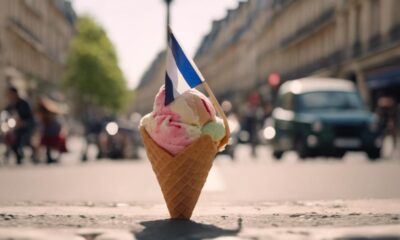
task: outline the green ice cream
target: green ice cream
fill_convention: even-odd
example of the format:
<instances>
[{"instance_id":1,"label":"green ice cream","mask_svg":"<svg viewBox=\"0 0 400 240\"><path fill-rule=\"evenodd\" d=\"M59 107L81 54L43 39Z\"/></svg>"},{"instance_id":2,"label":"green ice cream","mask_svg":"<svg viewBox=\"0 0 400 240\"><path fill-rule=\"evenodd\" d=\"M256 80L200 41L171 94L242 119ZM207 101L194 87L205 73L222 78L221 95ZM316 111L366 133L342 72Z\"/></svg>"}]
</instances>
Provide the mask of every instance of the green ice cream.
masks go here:
<instances>
[{"instance_id":1,"label":"green ice cream","mask_svg":"<svg viewBox=\"0 0 400 240\"><path fill-rule=\"evenodd\" d=\"M220 141L225 135L225 129L222 121L218 119L217 121L211 121L207 123L202 127L201 131L203 134L207 134L211 136L214 141Z\"/></svg>"}]
</instances>

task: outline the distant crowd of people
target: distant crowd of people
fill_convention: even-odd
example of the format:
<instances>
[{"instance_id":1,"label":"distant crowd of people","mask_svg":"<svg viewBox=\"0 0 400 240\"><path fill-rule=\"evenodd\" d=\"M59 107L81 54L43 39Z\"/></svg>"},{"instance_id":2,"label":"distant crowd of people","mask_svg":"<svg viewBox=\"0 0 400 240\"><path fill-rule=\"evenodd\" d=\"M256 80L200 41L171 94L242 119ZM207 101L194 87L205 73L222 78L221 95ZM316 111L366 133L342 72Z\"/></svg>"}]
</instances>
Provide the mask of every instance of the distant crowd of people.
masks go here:
<instances>
[{"instance_id":1,"label":"distant crowd of people","mask_svg":"<svg viewBox=\"0 0 400 240\"><path fill-rule=\"evenodd\" d=\"M27 99L22 98L15 87L10 87L6 90L7 106L3 111L10 117L6 121L11 124L9 128L3 129L8 131L2 131L2 139L7 148L6 152L7 158L13 154L18 165L22 164L25 158L24 149L31 148L31 158L34 163L38 163L38 151L43 148L46 152L46 163L50 164L57 162L59 154L54 154L54 152L61 153L67 151L65 137L62 126L58 118L60 112L56 104L48 98L43 97L39 99L36 104L32 107L30 103ZM36 134L38 137L39 141L32 140Z\"/></svg>"},{"instance_id":2,"label":"distant crowd of people","mask_svg":"<svg viewBox=\"0 0 400 240\"><path fill-rule=\"evenodd\" d=\"M263 128L265 120L269 117L272 111L272 104L269 102L266 103L262 101L260 94L256 91L252 91L254 92L250 92L244 103L240 106L233 107L229 101L225 101L221 104L227 116L229 122L235 122L238 127L233 134L231 131L231 135L238 138L239 141L243 143L248 143L251 147L251 155L256 158L256 147L260 144L259 131ZM230 125L231 130L232 132L232 128Z\"/></svg>"},{"instance_id":3,"label":"distant crowd of people","mask_svg":"<svg viewBox=\"0 0 400 240\"><path fill-rule=\"evenodd\" d=\"M62 113L55 102L45 97L40 97L32 107L30 101L21 97L17 89L13 87L9 87L6 91L7 105L1 112L6 112L9 117L8 123L12 123L8 130L1 127L0 135L0 139L7 148L6 155L14 155L17 165L22 164L25 157L25 149L31 149L31 158L34 163L38 162L39 151L44 149L47 164L56 163L60 154L67 151L65 133L59 117ZM270 101L265 102L257 91L254 91L249 94L241 108L234 108L231 103L227 101L223 103L223 107L226 112L230 123L237 127L231 127L234 132L233 135L241 142L250 144L252 157L256 157L256 148L260 141L259 134L263 127L266 119L271 115L273 106ZM399 111L397 101L393 96L381 95L376 100L375 110L374 111L379 120L379 126L382 136L391 137L393 147L397 146L398 131L399 123ZM84 125L87 137L87 142L98 145L99 153L99 157L105 157L100 154L111 150L104 146L104 136L100 134L104 129L106 124L117 120L114 119L102 118L94 114ZM136 141L132 141L128 144L134 144L139 145ZM109 139L110 145L113 146L110 134ZM86 154L84 153L83 159L86 160Z\"/></svg>"}]
</instances>

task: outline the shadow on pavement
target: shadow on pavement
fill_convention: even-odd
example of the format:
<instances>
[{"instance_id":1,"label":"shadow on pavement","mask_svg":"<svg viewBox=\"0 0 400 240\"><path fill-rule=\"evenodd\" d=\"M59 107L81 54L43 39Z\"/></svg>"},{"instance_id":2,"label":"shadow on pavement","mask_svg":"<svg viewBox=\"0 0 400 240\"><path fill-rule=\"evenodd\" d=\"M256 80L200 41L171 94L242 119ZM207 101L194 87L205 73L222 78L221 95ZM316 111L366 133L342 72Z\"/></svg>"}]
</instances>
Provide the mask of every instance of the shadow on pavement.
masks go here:
<instances>
[{"instance_id":1,"label":"shadow on pavement","mask_svg":"<svg viewBox=\"0 0 400 240\"><path fill-rule=\"evenodd\" d=\"M138 233L134 233L137 240L150 240L156 239L160 240L165 239L177 239L175 240L184 239L198 240L203 239L211 239L219 237L231 236L235 236L241 231L242 225L242 220L240 217L238 220L238 227L232 230L228 229L224 229L211 225L197 223L193 221L189 220L169 220L171 219L142 222L140 224L145 227L142 231Z\"/></svg>"}]
</instances>

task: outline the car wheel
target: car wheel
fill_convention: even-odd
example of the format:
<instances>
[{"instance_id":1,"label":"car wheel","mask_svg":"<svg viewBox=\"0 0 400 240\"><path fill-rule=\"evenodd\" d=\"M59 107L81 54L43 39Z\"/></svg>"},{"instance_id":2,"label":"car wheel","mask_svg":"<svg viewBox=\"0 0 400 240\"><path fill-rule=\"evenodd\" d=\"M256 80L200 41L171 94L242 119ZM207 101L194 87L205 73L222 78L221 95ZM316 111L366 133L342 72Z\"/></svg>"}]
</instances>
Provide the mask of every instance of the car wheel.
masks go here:
<instances>
[{"instance_id":1,"label":"car wheel","mask_svg":"<svg viewBox=\"0 0 400 240\"><path fill-rule=\"evenodd\" d=\"M302 141L300 140L298 140L296 144L296 149L295 149L300 159L304 159L308 157L308 151L306 147Z\"/></svg>"},{"instance_id":2,"label":"car wheel","mask_svg":"<svg viewBox=\"0 0 400 240\"><path fill-rule=\"evenodd\" d=\"M81 158L81 162L87 162L88 160L87 154L85 153L84 153Z\"/></svg>"},{"instance_id":3,"label":"car wheel","mask_svg":"<svg viewBox=\"0 0 400 240\"><path fill-rule=\"evenodd\" d=\"M333 156L338 159L342 159L344 156L346 152L344 151L340 151L336 153L333 155Z\"/></svg>"},{"instance_id":4,"label":"car wheel","mask_svg":"<svg viewBox=\"0 0 400 240\"><path fill-rule=\"evenodd\" d=\"M276 160L280 160L282 157L284 152L282 151L273 151L273 156Z\"/></svg>"},{"instance_id":5,"label":"car wheel","mask_svg":"<svg viewBox=\"0 0 400 240\"><path fill-rule=\"evenodd\" d=\"M367 151L367 153L369 160L374 161L380 158L381 156L381 154L380 149L375 149Z\"/></svg>"},{"instance_id":6,"label":"car wheel","mask_svg":"<svg viewBox=\"0 0 400 240\"><path fill-rule=\"evenodd\" d=\"M100 159L106 158L106 154L104 153L100 150L99 151L96 156L97 161L98 160L102 160Z\"/></svg>"}]
</instances>

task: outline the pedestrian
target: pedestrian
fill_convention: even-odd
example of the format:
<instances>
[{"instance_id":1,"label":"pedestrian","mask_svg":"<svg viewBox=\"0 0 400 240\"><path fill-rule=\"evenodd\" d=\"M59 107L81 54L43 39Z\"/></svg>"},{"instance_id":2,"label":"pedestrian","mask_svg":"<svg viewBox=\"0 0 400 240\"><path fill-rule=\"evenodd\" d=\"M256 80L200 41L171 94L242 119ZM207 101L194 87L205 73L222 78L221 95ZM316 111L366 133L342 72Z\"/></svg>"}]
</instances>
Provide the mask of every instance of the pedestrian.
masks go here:
<instances>
[{"instance_id":1,"label":"pedestrian","mask_svg":"<svg viewBox=\"0 0 400 240\"><path fill-rule=\"evenodd\" d=\"M12 151L13 151L16 157L16 162L19 166L23 162L24 154L23 147L27 146L31 147L32 151L32 158L35 163L35 153L34 148L31 143L31 138L34 132L35 124L33 113L30 105L27 100L20 97L18 90L14 87L9 87L6 91L6 95L8 100L8 104L6 108L6 112L7 110L15 120L15 127L13 130L13 141L10 142Z\"/></svg>"},{"instance_id":2,"label":"pedestrian","mask_svg":"<svg viewBox=\"0 0 400 240\"><path fill-rule=\"evenodd\" d=\"M88 155L89 145L92 145L91 144L95 145L97 149L99 149L97 158L101 158L100 143L100 136L103 129L104 124L101 120L100 114L94 111L95 112L89 112L90 110L86 113L86 116L83 121L83 124L85 128L85 133L86 145L84 149L83 155L81 160L83 161L83 162L88 160Z\"/></svg>"},{"instance_id":3,"label":"pedestrian","mask_svg":"<svg viewBox=\"0 0 400 240\"><path fill-rule=\"evenodd\" d=\"M398 121L397 116L397 106L396 101L394 97L390 95L386 95L382 94L378 99L377 103L376 114L378 115L380 124L380 128L384 136L390 136L392 139L393 149L395 149L397 144L397 125Z\"/></svg>"},{"instance_id":4,"label":"pedestrian","mask_svg":"<svg viewBox=\"0 0 400 240\"><path fill-rule=\"evenodd\" d=\"M264 114L261 105L260 97L258 93L259 92L253 91L249 96L247 100L247 101L243 115L243 123L244 129L248 132L249 136L249 142L251 145L251 153L252 157L256 157L256 148L259 142L258 133L260 129L260 124L262 120Z\"/></svg>"},{"instance_id":5,"label":"pedestrian","mask_svg":"<svg viewBox=\"0 0 400 240\"><path fill-rule=\"evenodd\" d=\"M67 152L65 135L64 135L61 123L58 119L58 116L62 113L56 103L47 98L43 97L39 101L37 109L38 116L42 127L41 134L41 138L40 145L45 147L46 152L47 164L57 163L59 157L61 153ZM52 151L54 150L59 154L55 157L53 156Z\"/></svg>"}]
</instances>

